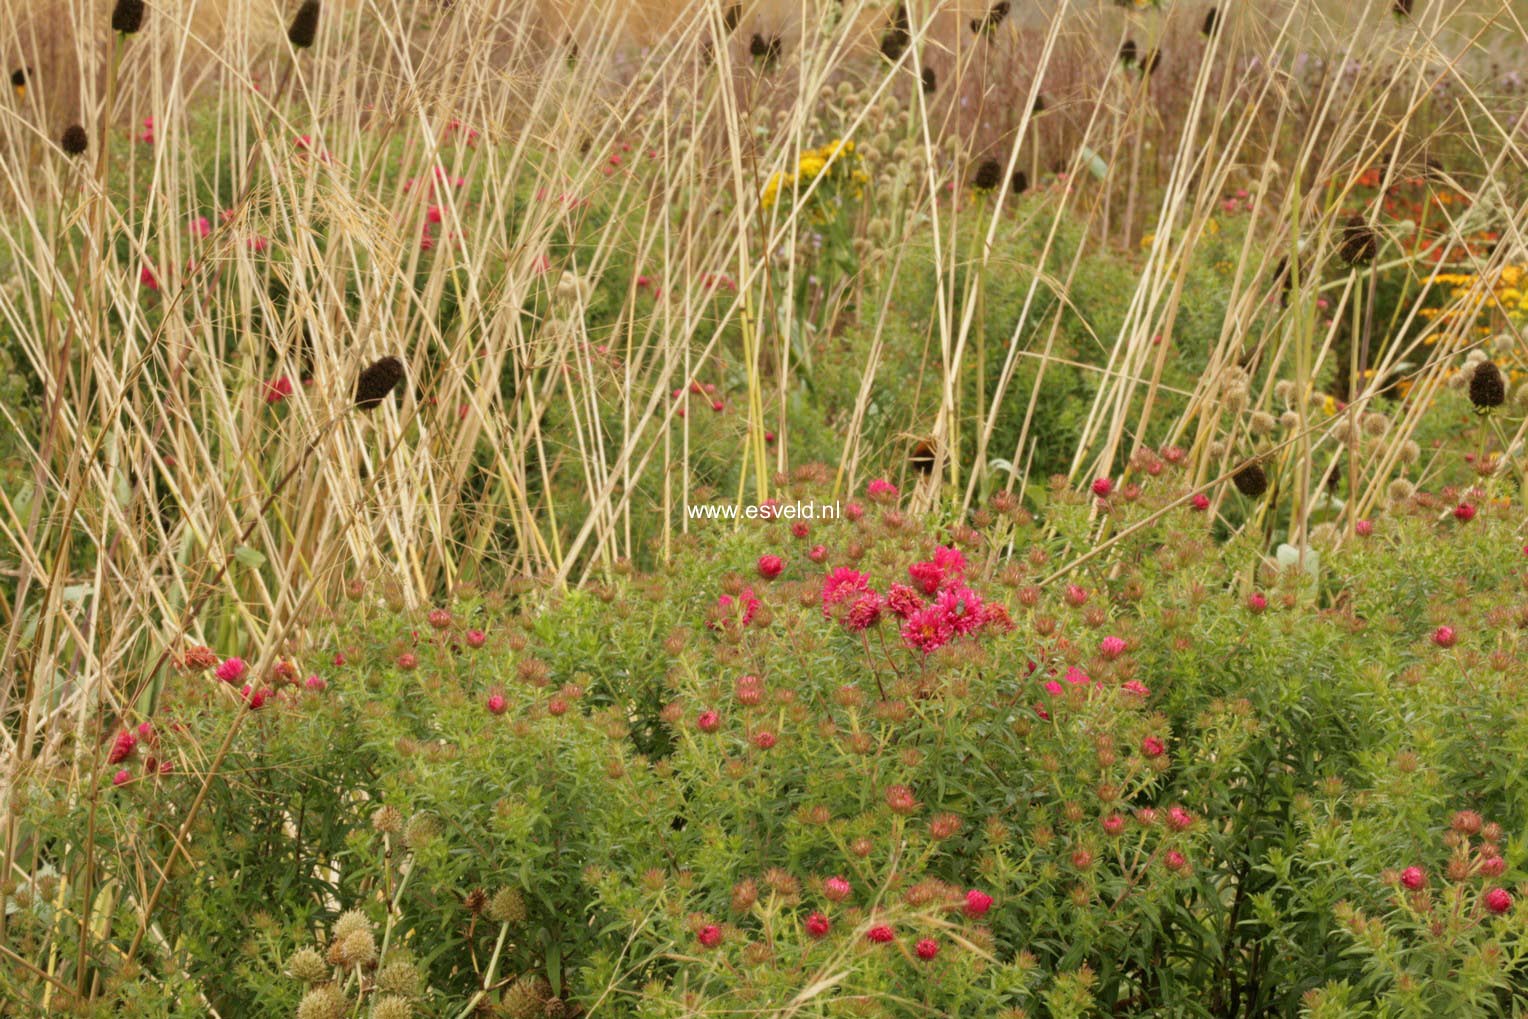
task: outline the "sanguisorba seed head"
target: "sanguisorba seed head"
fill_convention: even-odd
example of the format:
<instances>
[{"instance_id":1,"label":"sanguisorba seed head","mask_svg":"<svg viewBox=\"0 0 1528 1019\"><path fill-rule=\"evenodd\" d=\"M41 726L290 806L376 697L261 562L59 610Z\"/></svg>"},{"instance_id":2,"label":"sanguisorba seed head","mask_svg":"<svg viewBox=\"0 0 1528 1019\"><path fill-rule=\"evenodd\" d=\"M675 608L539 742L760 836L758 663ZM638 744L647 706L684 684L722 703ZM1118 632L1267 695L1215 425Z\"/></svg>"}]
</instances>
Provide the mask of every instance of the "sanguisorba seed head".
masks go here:
<instances>
[{"instance_id":1,"label":"sanguisorba seed head","mask_svg":"<svg viewBox=\"0 0 1528 1019\"><path fill-rule=\"evenodd\" d=\"M145 10L145 3L141 0L117 0L111 15L111 29L124 34L133 34L138 32L142 26Z\"/></svg>"},{"instance_id":2,"label":"sanguisorba seed head","mask_svg":"<svg viewBox=\"0 0 1528 1019\"><path fill-rule=\"evenodd\" d=\"M982 191L991 191L998 187L1002 180L1003 168L997 159L988 159L980 162L972 182L975 188Z\"/></svg>"},{"instance_id":3,"label":"sanguisorba seed head","mask_svg":"<svg viewBox=\"0 0 1528 1019\"><path fill-rule=\"evenodd\" d=\"M931 94L937 89L937 77L933 68L929 66L925 66L922 71L921 76L922 91L926 94Z\"/></svg>"},{"instance_id":4,"label":"sanguisorba seed head","mask_svg":"<svg viewBox=\"0 0 1528 1019\"><path fill-rule=\"evenodd\" d=\"M1243 467L1232 476L1233 483L1239 492L1249 498L1255 499L1261 496L1266 492L1268 483L1267 475L1260 463L1253 462Z\"/></svg>"},{"instance_id":5,"label":"sanguisorba seed head","mask_svg":"<svg viewBox=\"0 0 1528 1019\"><path fill-rule=\"evenodd\" d=\"M1138 49L1136 43L1130 39L1126 39L1122 44L1119 51L1118 58L1126 67L1130 66L1134 64L1138 57Z\"/></svg>"},{"instance_id":6,"label":"sanguisorba seed head","mask_svg":"<svg viewBox=\"0 0 1528 1019\"><path fill-rule=\"evenodd\" d=\"M1346 221L1339 247L1340 258L1350 266L1357 266L1366 264L1373 260L1378 250L1378 238L1374 231L1368 227L1362 216L1355 214Z\"/></svg>"},{"instance_id":7,"label":"sanguisorba seed head","mask_svg":"<svg viewBox=\"0 0 1528 1019\"><path fill-rule=\"evenodd\" d=\"M310 48L316 39L321 6L320 0L304 0L295 15L288 29L288 39L295 48Z\"/></svg>"},{"instance_id":8,"label":"sanguisorba seed head","mask_svg":"<svg viewBox=\"0 0 1528 1019\"><path fill-rule=\"evenodd\" d=\"M1212 35L1219 28L1219 16L1215 7L1210 7L1207 11L1201 26L1201 34L1207 37Z\"/></svg>"},{"instance_id":9,"label":"sanguisorba seed head","mask_svg":"<svg viewBox=\"0 0 1528 1019\"><path fill-rule=\"evenodd\" d=\"M1478 410L1485 411L1502 406L1506 398L1506 385L1504 377L1496 364L1488 360L1479 362L1471 375L1468 388L1469 399Z\"/></svg>"},{"instance_id":10,"label":"sanguisorba seed head","mask_svg":"<svg viewBox=\"0 0 1528 1019\"><path fill-rule=\"evenodd\" d=\"M357 379L355 394L355 405L358 410L368 411L380 405L402 380L405 374L403 364L397 357L389 355L374 362L361 371Z\"/></svg>"},{"instance_id":11,"label":"sanguisorba seed head","mask_svg":"<svg viewBox=\"0 0 1528 1019\"><path fill-rule=\"evenodd\" d=\"M1017 170L1013 175L1011 181L1011 187L1014 194L1023 194L1029 189L1029 180L1026 172L1022 170Z\"/></svg>"},{"instance_id":12,"label":"sanguisorba seed head","mask_svg":"<svg viewBox=\"0 0 1528 1019\"><path fill-rule=\"evenodd\" d=\"M63 132L60 141L63 151L70 156L78 156L84 154L88 148L88 136L83 126L76 124L71 124Z\"/></svg>"}]
</instances>

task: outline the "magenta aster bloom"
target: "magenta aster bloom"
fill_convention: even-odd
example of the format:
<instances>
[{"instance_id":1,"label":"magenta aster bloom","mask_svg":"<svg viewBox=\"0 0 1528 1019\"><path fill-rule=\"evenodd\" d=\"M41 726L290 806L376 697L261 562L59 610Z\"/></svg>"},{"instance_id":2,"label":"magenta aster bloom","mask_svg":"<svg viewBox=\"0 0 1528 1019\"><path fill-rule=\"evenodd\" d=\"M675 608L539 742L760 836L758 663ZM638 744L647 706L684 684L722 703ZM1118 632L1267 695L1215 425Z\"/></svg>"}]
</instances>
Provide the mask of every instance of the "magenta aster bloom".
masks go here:
<instances>
[{"instance_id":1,"label":"magenta aster bloom","mask_svg":"<svg viewBox=\"0 0 1528 1019\"><path fill-rule=\"evenodd\" d=\"M914 589L903 584L893 583L890 588L886 599L887 607L896 615L905 620L913 614L924 607L924 602Z\"/></svg>"},{"instance_id":2,"label":"magenta aster bloom","mask_svg":"<svg viewBox=\"0 0 1528 1019\"><path fill-rule=\"evenodd\" d=\"M994 903L993 897L983 891L972 889L965 894L965 913L973 918L985 915Z\"/></svg>"},{"instance_id":3,"label":"magenta aster bloom","mask_svg":"<svg viewBox=\"0 0 1528 1019\"><path fill-rule=\"evenodd\" d=\"M860 595L852 604L845 618L845 627L854 632L862 632L874 626L880 621L882 612L882 603L879 595L872 591Z\"/></svg>"},{"instance_id":4,"label":"magenta aster bloom","mask_svg":"<svg viewBox=\"0 0 1528 1019\"><path fill-rule=\"evenodd\" d=\"M893 928L887 925L879 925L871 927L867 932L866 936L868 940L874 943L891 943L895 938L895 934Z\"/></svg>"},{"instance_id":5,"label":"magenta aster bloom","mask_svg":"<svg viewBox=\"0 0 1528 1019\"><path fill-rule=\"evenodd\" d=\"M830 607L846 602L851 602L859 596L870 591L868 577L864 574L847 567L839 567L830 572L823 583L822 598L824 614L831 615Z\"/></svg>"},{"instance_id":6,"label":"magenta aster bloom","mask_svg":"<svg viewBox=\"0 0 1528 1019\"><path fill-rule=\"evenodd\" d=\"M926 654L930 653L946 644L954 636L954 631L946 612L938 606L928 606L912 614L905 622L901 632L904 643L910 648L920 650Z\"/></svg>"}]
</instances>

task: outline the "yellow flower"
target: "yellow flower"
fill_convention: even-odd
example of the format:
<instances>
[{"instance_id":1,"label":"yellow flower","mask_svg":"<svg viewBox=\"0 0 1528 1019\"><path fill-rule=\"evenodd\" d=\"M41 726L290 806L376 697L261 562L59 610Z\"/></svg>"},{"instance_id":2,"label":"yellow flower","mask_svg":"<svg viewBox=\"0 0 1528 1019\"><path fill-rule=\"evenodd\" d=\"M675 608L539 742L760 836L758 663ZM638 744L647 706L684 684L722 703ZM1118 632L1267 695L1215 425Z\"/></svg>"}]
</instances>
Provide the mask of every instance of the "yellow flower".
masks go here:
<instances>
[{"instance_id":1,"label":"yellow flower","mask_svg":"<svg viewBox=\"0 0 1528 1019\"><path fill-rule=\"evenodd\" d=\"M798 165L798 175L803 178L815 178L821 174L826 165L825 160L816 154L807 154L802 157Z\"/></svg>"},{"instance_id":2,"label":"yellow flower","mask_svg":"<svg viewBox=\"0 0 1528 1019\"><path fill-rule=\"evenodd\" d=\"M782 188L789 188L794 181L794 175L784 174L776 171L768 180L761 194L761 201L764 208L769 208L774 205Z\"/></svg>"}]
</instances>

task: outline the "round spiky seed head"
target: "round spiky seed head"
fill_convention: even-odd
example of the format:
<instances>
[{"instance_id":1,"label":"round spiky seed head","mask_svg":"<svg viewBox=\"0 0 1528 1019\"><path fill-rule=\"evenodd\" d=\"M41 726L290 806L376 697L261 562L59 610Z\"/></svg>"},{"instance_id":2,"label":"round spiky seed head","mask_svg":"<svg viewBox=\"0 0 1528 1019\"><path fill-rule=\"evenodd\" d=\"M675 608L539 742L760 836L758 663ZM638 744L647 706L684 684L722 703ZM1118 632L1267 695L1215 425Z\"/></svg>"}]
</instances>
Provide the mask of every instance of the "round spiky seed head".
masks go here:
<instances>
[{"instance_id":1,"label":"round spiky seed head","mask_svg":"<svg viewBox=\"0 0 1528 1019\"><path fill-rule=\"evenodd\" d=\"M1300 421L1299 414L1293 410L1286 410L1280 415L1279 422L1283 428L1292 430L1298 428Z\"/></svg>"},{"instance_id":2,"label":"round spiky seed head","mask_svg":"<svg viewBox=\"0 0 1528 1019\"><path fill-rule=\"evenodd\" d=\"M339 916L334 923L331 929L331 939L340 940L357 931L365 931L370 932L372 928L371 922L364 912L357 910L349 910Z\"/></svg>"},{"instance_id":3,"label":"round spiky seed head","mask_svg":"<svg viewBox=\"0 0 1528 1019\"><path fill-rule=\"evenodd\" d=\"M87 151L89 142L87 133L81 124L71 124L63 131L60 141L61 147L66 154L72 157L82 155Z\"/></svg>"},{"instance_id":4,"label":"round spiky seed head","mask_svg":"<svg viewBox=\"0 0 1528 1019\"><path fill-rule=\"evenodd\" d=\"M395 807L391 805L383 805L375 810L371 817L372 828L380 833L391 834L396 834L402 829L403 819L401 812Z\"/></svg>"},{"instance_id":5,"label":"round spiky seed head","mask_svg":"<svg viewBox=\"0 0 1528 1019\"><path fill-rule=\"evenodd\" d=\"M1471 375L1468 392L1470 400L1478 410L1487 411L1502 406L1506 399L1506 383L1501 371L1493 362L1487 360L1479 363Z\"/></svg>"},{"instance_id":6,"label":"round spiky seed head","mask_svg":"<svg viewBox=\"0 0 1528 1019\"><path fill-rule=\"evenodd\" d=\"M288 30L288 41L296 48L303 49L311 47L316 39L321 7L320 0L304 0L290 23Z\"/></svg>"},{"instance_id":7,"label":"round spiky seed head","mask_svg":"<svg viewBox=\"0 0 1528 1019\"><path fill-rule=\"evenodd\" d=\"M973 186L978 190L985 191L992 191L1001 183L1003 169L1000 163L995 159L988 159L981 162L978 167L972 182Z\"/></svg>"},{"instance_id":8,"label":"round spiky seed head","mask_svg":"<svg viewBox=\"0 0 1528 1019\"><path fill-rule=\"evenodd\" d=\"M539 1019L545 1002L550 996L550 987L538 977L525 976L518 979L503 995L500 1005L500 1012L508 1019Z\"/></svg>"},{"instance_id":9,"label":"round spiky seed head","mask_svg":"<svg viewBox=\"0 0 1528 1019\"><path fill-rule=\"evenodd\" d=\"M411 850L416 851L435 839L441 833L441 822L433 814L417 813L409 819L402 836L404 844Z\"/></svg>"},{"instance_id":10,"label":"round spiky seed head","mask_svg":"<svg viewBox=\"0 0 1528 1019\"><path fill-rule=\"evenodd\" d=\"M327 979L330 974L329 968L318 951L311 947L305 947L294 953L288 960L287 971L293 978L305 984L313 984Z\"/></svg>"},{"instance_id":11,"label":"round spiky seed head","mask_svg":"<svg viewBox=\"0 0 1528 1019\"><path fill-rule=\"evenodd\" d=\"M371 1014L372 1019L412 1019L413 1013L413 1007L409 1000L400 996L389 995L377 1000L373 1006Z\"/></svg>"},{"instance_id":12,"label":"round spiky seed head","mask_svg":"<svg viewBox=\"0 0 1528 1019\"><path fill-rule=\"evenodd\" d=\"M1361 215L1355 214L1346 221L1339 247L1339 254L1343 261L1350 266L1365 265L1372 261L1378 251L1378 236L1366 223Z\"/></svg>"},{"instance_id":13,"label":"round spiky seed head","mask_svg":"<svg viewBox=\"0 0 1528 1019\"><path fill-rule=\"evenodd\" d=\"M344 968L365 967L375 964L377 957L377 949L374 937L369 929L353 931L332 941L327 954L327 960L330 964Z\"/></svg>"},{"instance_id":14,"label":"round spiky seed head","mask_svg":"<svg viewBox=\"0 0 1528 1019\"><path fill-rule=\"evenodd\" d=\"M1513 395L1514 404L1519 408L1528 407L1528 381L1517 387Z\"/></svg>"},{"instance_id":15,"label":"round spiky seed head","mask_svg":"<svg viewBox=\"0 0 1528 1019\"><path fill-rule=\"evenodd\" d=\"M1256 499L1263 495L1267 491L1268 481L1266 473L1261 465L1255 461L1244 466L1234 474L1232 479L1235 486L1240 493L1249 498Z\"/></svg>"},{"instance_id":16,"label":"round spiky seed head","mask_svg":"<svg viewBox=\"0 0 1528 1019\"><path fill-rule=\"evenodd\" d=\"M543 1006L543 1015L548 1019L564 1019L569 1014L567 1005L562 999L553 997L547 1000Z\"/></svg>"},{"instance_id":17,"label":"round spiky seed head","mask_svg":"<svg viewBox=\"0 0 1528 1019\"><path fill-rule=\"evenodd\" d=\"M419 970L416 965L406 959L399 959L388 963L379 970L376 980L378 989L386 993L411 998L419 998L423 989L423 983Z\"/></svg>"},{"instance_id":18,"label":"round spiky seed head","mask_svg":"<svg viewBox=\"0 0 1528 1019\"><path fill-rule=\"evenodd\" d=\"M1420 444L1413 440L1408 439L1402 443L1399 449L1397 458L1400 463L1406 465L1414 464L1420 459L1421 453Z\"/></svg>"},{"instance_id":19,"label":"round spiky seed head","mask_svg":"<svg viewBox=\"0 0 1528 1019\"><path fill-rule=\"evenodd\" d=\"M1271 414L1263 411L1256 411L1249 417L1249 429L1253 435L1263 435L1272 431L1276 426L1277 422Z\"/></svg>"},{"instance_id":20,"label":"round spiky seed head","mask_svg":"<svg viewBox=\"0 0 1528 1019\"><path fill-rule=\"evenodd\" d=\"M1387 488L1387 495L1391 503L1400 503L1408 501L1415 495L1415 486L1407 480L1398 478L1390 482Z\"/></svg>"},{"instance_id":21,"label":"round spiky seed head","mask_svg":"<svg viewBox=\"0 0 1528 1019\"><path fill-rule=\"evenodd\" d=\"M301 1000L296 1013L297 1019L340 1019L349 1011L349 1003L341 991L331 983L310 990Z\"/></svg>"},{"instance_id":22,"label":"round spiky seed head","mask_svg":"<svg viewBox=\"0 0 1528 1019\"><path fill-rule=\"evenodd\" d=\"M111 15L111 29L124 34L135 34L141 29L145 12L145 3L141 0L117 0Z\"/></svg>"},{"instance_id":23,"label":"round spiky seed head","mask_svg":"<svg viewBox=\"0 0 1528 1019\"><path fill-rule=\"evenodd\" d=\"M1294 399L1296 390L1295 383L1291 380L1284 379L1276 382L1273 391L1276 398L1287 404Z\"/></svg>"},{"instance_id":24,"label":"round spiky seed head","mask_svg":"<svg viewBox=\"0 0 1528 1019\"><path fill-rule=\"evenodd\" d=\"M378 406L398 385L403 379L405 374L402 362L397 357L389 355L374 362L366 368L358 375L355 392L355 405L358 410L368 411Z\"/></svg>"},{"instance_id":25,"label":"round spiky seed head","mask_svg":"<svg viewBox=\"0 0 1528 1019\"><path fill-rule=\"evenodd\" d=\"M494 922L516 924L523 923L527 917L527 907L522 894L518 889L506 886L495 892L487 907L487 916Z\"/></svg>"},{"instance_id":26,"label":"round spiky seed head","mask_svg":"<svg viewBox=\"0 0 1528 1019\"><path fill-rule=\"evenodd\" d=\"M466 910L474 915L480 914L487 907L488 899L486 891L481 888L474 888L465 895L463 905Z\"/></svg>"},{"instance_id":27,"label":"round spiky seed head","mask_svg":"<svg viewBox=\"0 0 1528 1019\"><path fill-rule=\"evenodd\" d=\"M1364 432L1370 436L1379 437L1387 434L1390 427L1390 419L1383 414L1377 413L1369 413L1362 418L1362 427Z\"/></svg>"}]
</instances>

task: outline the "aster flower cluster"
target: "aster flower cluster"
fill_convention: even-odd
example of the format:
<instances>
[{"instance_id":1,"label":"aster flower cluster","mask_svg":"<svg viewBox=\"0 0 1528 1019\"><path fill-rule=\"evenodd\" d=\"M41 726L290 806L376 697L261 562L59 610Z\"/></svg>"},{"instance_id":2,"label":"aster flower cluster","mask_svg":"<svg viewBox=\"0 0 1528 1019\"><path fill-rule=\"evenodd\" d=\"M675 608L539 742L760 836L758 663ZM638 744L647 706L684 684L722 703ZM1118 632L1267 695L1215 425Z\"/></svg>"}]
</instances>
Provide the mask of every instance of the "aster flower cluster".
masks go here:
<instances>
[{"instance_id":1,"label":"aster flower cluster","mask_svg":"<svg viewBox=\"0 0 1528 1019\"><path fill-rule=\"evenodd\" d=\"M974 634L985 628L1008 630L1012 625L1006 609L1000 603L986 601L964 583L968 563L958 549L940 545L929 560L913 563L907 570L913 585L891 583L884 595L872 588L868 575L848 567L834 568L824 580L821 597L824 616L839 619L850 632L864 632L890 616L900 621L900 634L905 646L928 655L957 637Z\"/></svg>"}]
</instances>

